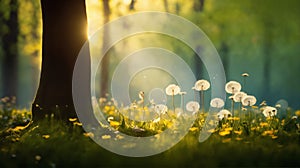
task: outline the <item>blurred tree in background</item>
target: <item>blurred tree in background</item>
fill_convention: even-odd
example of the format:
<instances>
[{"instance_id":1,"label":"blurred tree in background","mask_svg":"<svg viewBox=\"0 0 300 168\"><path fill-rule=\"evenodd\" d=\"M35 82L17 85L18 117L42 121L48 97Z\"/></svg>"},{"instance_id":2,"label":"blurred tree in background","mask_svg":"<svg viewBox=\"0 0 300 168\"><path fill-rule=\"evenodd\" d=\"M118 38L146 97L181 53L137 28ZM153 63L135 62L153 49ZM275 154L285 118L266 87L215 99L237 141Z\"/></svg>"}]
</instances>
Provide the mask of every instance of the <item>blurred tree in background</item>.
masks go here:
<instances>
[{"instance_id":1,"label":"blurred tree in background","mask_svg":"<svg viewBox=\"0 0 300 168\"><path fill-rule=\"evenodd\" d=\"M281 1L277 0L248 0L244 1L234 0L193 0L189 1L179 0L165 0L157 1L145 0L141 1L131 0L86 0L90 35L106 22L128 14L143 11L165 11L183 16L197 25L206 33L218 50L226 71L227 80L237 80L242 82L241 73L246 72L251 75L247 80L245 91L257 96L259 101L266 100L272 106L278 99L285 98L293 108L300 108L299 102L300 96L299 77L300 68L299 64L300 42L300 21L298 17L300 13L300 1L296 0ZM1 71L0 96L16 95L20 106L28 106L32 100L37 89L38 80L41 58L41 11L40 2L35 0L1 0L0 13L0 47ZM193 52L181 56L192 67L197 78L208 78L200 59L196 58ZM161 43L169 49L179 54L186 50L179 42L173 43L171 38L165 38ZM119 49L126 53L128 48L139 44L133 40L126 38ZM107 71L111 72L120 59L109 55L109 63L114 65L107 67ZM104 73L109 75L107 78L111 78L112 73ZM56 82L62 82L58 78ZM118 50L118 46L113 49ZM13 48L13 52L8 52ZM107 54L113 55L113 52Z\"/></svg>"}]
</instances>

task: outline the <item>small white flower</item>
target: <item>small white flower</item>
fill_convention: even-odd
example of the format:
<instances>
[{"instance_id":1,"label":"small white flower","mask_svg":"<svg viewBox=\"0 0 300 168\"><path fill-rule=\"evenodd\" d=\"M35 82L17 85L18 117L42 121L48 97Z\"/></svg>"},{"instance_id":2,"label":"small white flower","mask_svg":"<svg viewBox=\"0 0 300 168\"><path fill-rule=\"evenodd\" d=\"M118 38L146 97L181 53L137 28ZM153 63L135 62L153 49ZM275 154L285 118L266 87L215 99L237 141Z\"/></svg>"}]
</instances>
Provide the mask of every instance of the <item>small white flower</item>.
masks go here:
<instances>
[{"instance_id":1,"label":"small white flower","mask_svg":"<svg viewBox=\"0 0 300 168\"><path fill-rule=\"evenodd\" d=\"M171 96L176 95L180 93L180 87L179 86L174 84L169 84L171 85L168 85L166 89L165 88L166 94Z\"/></svg>"},{"instance_id":2,"label":"small white flower","mask_svg":"<svg viewBox=\"0 0 300 168\"><path fill-rule=\"evenodd\" d=\"M191 112L195 112L199 110L200 108L200 106L198 102L194 101L191 101L187 103L186 106L186 110Z\"/></svg>"},{"instance_id":3,"label":"small white flower","mask_svg":"<svg viewBox=\"0 0 300 168\"><path fill-rule=\"evenodd\" d=\"M224 118L226 119L232 115L233 114L229 113L231 112L225 109L223 109L218 113L217 114L217 115L220 121L221 120Z\"/></svg>"},{"instance_id":4,"label":"small white flower","mask_svg":"<svg viewBox=\"0 0 300 168\"><path fill-rule=\"evenodd\" d=\"M222 108L225 104L224 100L219 98L215 98L211 100L210 105L212 107L218 108Z\"/></svg>"},{"instance_id":5,"label":"small white flower","mask_svg":"<svg viewBox=\"0 0 300 168\"><path fill-rule=\"evenodd\" d=\"M291 120L292 119L295 120L299 117L295 116L292 116Z\"/></svg>"},{"instance_id":6,"label":"small white flower","mask_svg":"<svg viewBox=\"0 0 300 168\"><path fill-rule=\"evenodd\" d=\"M198 80L195 84L193 88L198 91L204 91L209 89L210 87L210 83L206 80L201 79L203 80Z\"/></svg>"},{"instance_id":7,"label":"small white flower","mask_svg":"<svg viewBox=\"0 0 300 168\"><path fill-rule=\"evenodd\" d=\"M244 97L243 96L242 103L244 106L251 106L255 105L256 101L257 101L255 97L250 95L248 95Z\"/></svg>"},{"instance_id":8,"label":"small white flower","mask_svg":"<svg viewBox=\"0 0 300 168\"><path fill-rule=\"evenodd\" d=\"M236 92L233 96L233 100L236 102L241 102L243 98L244 97L248 95L244 92Z\"/></svg>"},{"instance_id":9,"label":"small white flower","mask_svg":"<svg viewBox=\"0 0 300 168\"><path fill-rule=\"evenodd\" d=\"M239 82L233 81L228 82L225 86L225 90L227 93L234 94L237 92L240 92L241 88L241 84Z\"/></svg>"},{"instance_id":10,"label":"small white flower","mask_svg":"<svg viewBox=\"0 0 300 168\"><path fill-rule=\"evenodd\" d=\"M157 106L156 104L154 108L156 109L154 109L156 113L160 115L160 114L164 114L167 113L168 109L166 105L162 104L158 104Z\"/></svg>"},{"instance_id":11,"label":"small white flower","mask_svg":"<svg viewBox=\"0 0 300 168\"><path fill-rule=\"evenodd\" d=\"M277 115L277 109L275 107L267 106L265 108L264 106L263 114L265 117L269 117Z\"/></svg>"}]
</instances>

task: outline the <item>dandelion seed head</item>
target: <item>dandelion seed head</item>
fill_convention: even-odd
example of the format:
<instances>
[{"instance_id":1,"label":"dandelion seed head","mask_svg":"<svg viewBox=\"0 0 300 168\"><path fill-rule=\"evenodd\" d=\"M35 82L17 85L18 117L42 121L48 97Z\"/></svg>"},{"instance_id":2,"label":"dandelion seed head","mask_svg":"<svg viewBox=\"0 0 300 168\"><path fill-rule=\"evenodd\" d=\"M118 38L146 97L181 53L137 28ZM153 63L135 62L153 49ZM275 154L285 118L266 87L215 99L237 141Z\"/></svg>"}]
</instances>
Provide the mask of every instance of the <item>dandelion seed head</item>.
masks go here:
<instances>
[{"instance_id":1,"label":"dandelion seed head","mask_svg":"<svg viewBox=\"0 0 300 168\"><path fill-rule=\"evenodd\" d=\"M231 112L225 109L222 109L221 111L217 113L217 115L220 121L221 120L224 118L226 119L232 115Z\"/></svg>"},{"instance_id":2,"label":"dandelion seed head","mask_svg":"<svg viewBox=\"0 0 300 168\"><path fill-rule=\"evenodd\" d=\"M251 95L246 95L248 96L243 97L242 102L243 105L246 106L251 106L255 105L256 101L257 101L255 97Z\"/></svg>"},{"instance_id":3,"label":"dandelion seed head","mask_svg":"<svg viewBox=\"0 0 300 168\"><path fill-rule=\"evenodd\" d=\"M240 92L241 88L241 84L239 82L235 81L228 81L230 82L226 83L225 87L225 91L230 94L235 94L236 92Z\"/></svg>"},{"instance_id":4,"label":"dandelion seed head","mask_svg":"<svg viewBox=\"0 0 300 168\"><path fill-rule=\"evenodd\" d=\"M222 108L225 104L224 100L220 98L215 98L211 100L210 105L212 107L218 108Z\"/></svg>"},{"instance_id":5,"label":"dandelion seed head","mask_svg":"<svg viewBox=\"0 0 300 168\"><path fill-rule=\"evenodd\" d=\"M244 92L236 92L233 96L233 100L236 102L241 102L243 98L244 97L248 95Z\"/></svg>"},{"instance_id":6,"label":"dandelion seed head","mask_svg":"<svg viewBox=\"0 0 300 168\"><path fill-rule=\"evenodd\" d=\"M247 73L243 73L242 76L245 77L249 77L249 74Z\"/></svg>"},{"instance_id":7,"label":"dandelion seed head","mask_svg":"<svg viewBox=\"0 0 300 168\"><path fill-rule=\"evenodd\" d=\"M176 95L180 93L180 87L179 86L174 84L171 84L167 86L165 90L166 94L170 96Z\"/></svg>"},{"instance_id":8,"label":"dandelion seed head","mask_svg":"<svg viewBox=\"0 0 300 168\"><path fill-rule=\"evenodd\" d=\"M195 90L200 91L204 91L209 89L210 87L210 83L206 80L202 80L204 79L200 80L199 80L195 83L194 88Z\"/></svg>"},{"instance_id":9,"label":"dandelion seed head","mask_svg":"<svg viewBox=\"0 0 300 168\"><path fill-rule=\"evenodd\" d=\"M167 113L168 109L169 108L165 105L163 104L159 104L154 106L155 109L154 109L156 113L160 115L163 114Z\"/></svg>"},{"instance_id":10,"label":"dandelion seed head","mask_svg":"<svg viewBox=\"0 0 300 168\"><path fill-rule=\"evenodd\" d=\"M275 107L267 106L265 108L264 106L263 112L262 112L265 117L270 117L278 115L277 114L277 109Z\"/></svg>"},{"instance_id":11,"label":"dandelion seed head","mask_svg":"<svg viewBox=\"0 0 300 168\"><path fill-rule=\"evenodd\" d=\"M198 102L194 101L191 101L187 103L186 106L186 110L190 112L197 112L200 108L200 106Z\"/></svg>"}]
</instances>

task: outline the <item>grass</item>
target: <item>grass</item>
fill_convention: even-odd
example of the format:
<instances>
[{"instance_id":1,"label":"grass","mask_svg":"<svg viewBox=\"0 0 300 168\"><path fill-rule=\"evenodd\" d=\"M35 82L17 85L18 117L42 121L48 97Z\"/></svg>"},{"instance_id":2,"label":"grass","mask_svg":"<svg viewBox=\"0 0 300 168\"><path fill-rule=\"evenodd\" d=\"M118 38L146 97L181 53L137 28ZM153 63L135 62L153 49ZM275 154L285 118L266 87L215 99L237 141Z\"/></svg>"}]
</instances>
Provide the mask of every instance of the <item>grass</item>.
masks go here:
<instances>
[{"instance_id":1,"label":"grass","mask_svg":"<svg viewBox=\"0 0 300 168\"><path fill-rule=\"evenodd\" d=\"M202 143L198 143L198 137L206 114L199 115L199 117L191 128L189 132L180 142L170 149L157 155L139 158L135 158L117 155L102 148L98 145L89 137L93 135L84 132L79 122L71 119L69 123L58 121L50 117L26 127L15 125L27 123L30 116L30 112L23 110L17 110L12 105L6 102L4 106L0 109L1 137L0 150L0 167L96 167L100 166L111 167L223 167L247 167L252 166L267 167L271 166L290 167L295 167L300 165L300 134L296 124L299 124L299 120L279 119L277 117L266 119L258 115L255 121L248 117L239 119L231 118L220 121L217 128L213 130L213 133L208 140ZM146 123L140 122L133 122L129 119L117 113L114 113L109 110L114 108L111 102L109 105L105 104L102 109L106 108L106 117L113 117L115 120L109 124L120 131L136 136L146 136L158 133L169 127L172 128L172 121L168 117L172 118L174 114L169 110L168 115L158 123L156 123L154 129L150 126L153 122ZM144 131L140 134L135 134L132 128L136 126ZM102 140L111 141L113 137ZM143 113L145 109L139 111Z\"/></svg>"}]
</instances>

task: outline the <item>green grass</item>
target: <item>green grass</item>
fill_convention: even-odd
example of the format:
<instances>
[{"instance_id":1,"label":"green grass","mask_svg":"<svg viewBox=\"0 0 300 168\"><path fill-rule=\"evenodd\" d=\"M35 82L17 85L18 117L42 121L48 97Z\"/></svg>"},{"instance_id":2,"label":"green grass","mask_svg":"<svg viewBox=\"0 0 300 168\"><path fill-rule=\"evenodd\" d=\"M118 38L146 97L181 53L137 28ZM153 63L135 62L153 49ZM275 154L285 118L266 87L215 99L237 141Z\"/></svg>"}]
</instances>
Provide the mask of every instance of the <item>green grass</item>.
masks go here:
<instances>
[{"instance_id":1,"label":"green grass","mask_svg":"<svg viewBox=\"0 0 300 168\"><path fill-rule=\"evenodd\" d=\"M0 153L0 167L97 167L101 166L110 167L221 167L252 167L254 166L267 167L271 166L290 167L300 166L300 137L299 130L295 124L299 124L299 120L293 120L292 124L286 119L280 120L275 117L271 119L265 119L261 116L253 123L247 118L234 121L229 119L221 121L208 140L202 143L198 143L199 132L200 131L206 114L200 116L188 133L180 142L170 149L157 155L139 158L134 158L118 155L108 151L99 146L89 137L85 133L80 125L77 121L71 121L67 123L50 118L45 119L36 123L32 123L27 127L15 127L16 123L23 125L27 122L30 117L30 112L23 110L17 110L13 107L9 108L5 106L0 111L1 134ZM171 125L172 127L172 122L167 118L155 126L156 132L150 129L151 123L145 124L138 122L132 122L127 118L118 114L107 111L107 117L113 116L118 124L114 123L113 126L120 131L128 133L137 136L146 136L151 135L163 130ZM132 132L132 127L137 126L144 129L144 134L137 135ZM172 119L172 110L169 113ZM114 139L102 139L109 141Z\"/></svg>"}]
</instances>

